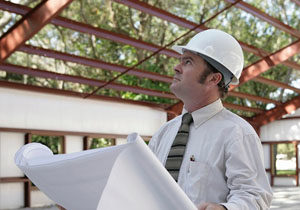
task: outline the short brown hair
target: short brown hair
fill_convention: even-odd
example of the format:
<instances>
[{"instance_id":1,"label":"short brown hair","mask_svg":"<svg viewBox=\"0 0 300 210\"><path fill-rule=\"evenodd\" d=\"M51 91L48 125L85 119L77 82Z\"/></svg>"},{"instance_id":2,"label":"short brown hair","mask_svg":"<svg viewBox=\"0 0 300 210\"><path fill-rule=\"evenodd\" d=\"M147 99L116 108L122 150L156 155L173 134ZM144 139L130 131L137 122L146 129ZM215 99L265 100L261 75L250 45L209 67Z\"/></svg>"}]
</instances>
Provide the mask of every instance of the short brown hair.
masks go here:
<instances>
[{"instance_id":1,"label":"short brown hair","mask_svg":"<svg viewBox=\"0 0 300 210\"><path fill-rule=\"evenodd\" d=\"M203 84L208 75L212 73L220 73L222 75L222 79L221 80L218 84L218 86L220 98L224 98L227 95L228 91L229 85L226 85L224 81L224 77L222 73L213 67L213 66L203 59L206 65L206 67L203 73L200 78L199 82Z\"/></svg>"}]
</instances>

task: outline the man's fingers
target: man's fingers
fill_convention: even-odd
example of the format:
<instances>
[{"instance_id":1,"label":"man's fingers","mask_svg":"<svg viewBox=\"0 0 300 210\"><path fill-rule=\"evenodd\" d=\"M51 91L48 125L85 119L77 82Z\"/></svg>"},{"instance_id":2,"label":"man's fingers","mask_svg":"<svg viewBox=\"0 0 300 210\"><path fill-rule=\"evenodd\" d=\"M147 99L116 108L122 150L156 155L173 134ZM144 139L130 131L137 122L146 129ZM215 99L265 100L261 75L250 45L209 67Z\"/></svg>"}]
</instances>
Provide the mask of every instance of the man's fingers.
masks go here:
<instances>
[{"instance_id":1,"label":"man's fingers","mask_svg":"<svg viewBox=\"0 0 300 210\"><path fill-rule=\"evenodd\" d=\"M221 205L213 203L205 203L201 204L198 208L198 210L224 210L225 208Z\"/></svg>"},{"instance_id":2,"label":"man's fingers","mask_svg":"<svg viewBox=\"0 0 300 210\"><path fill-rule=\"evenodd\" d=\"M208 203L205 203L201 204L199 207L198 205L198 210L206 210L206 207L210 204Z\"/></svg>"}]
</instances>

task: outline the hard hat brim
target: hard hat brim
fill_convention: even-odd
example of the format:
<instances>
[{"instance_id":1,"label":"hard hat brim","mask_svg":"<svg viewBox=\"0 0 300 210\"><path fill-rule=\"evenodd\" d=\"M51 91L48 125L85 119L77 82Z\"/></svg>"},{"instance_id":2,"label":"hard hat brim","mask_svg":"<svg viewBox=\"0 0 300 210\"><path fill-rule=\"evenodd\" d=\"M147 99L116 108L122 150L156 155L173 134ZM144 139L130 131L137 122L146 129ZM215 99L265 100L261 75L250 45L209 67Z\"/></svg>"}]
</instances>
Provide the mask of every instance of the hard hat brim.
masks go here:
<instances>
[{"instance_id":1,"label":"hard hat brim","mask_svg":"<svg viewBox=\"0 0 300 210\"><path fill-rule=\"evenodd\" d=\"M231 81L228 83L231 84L235 85L239 84L239 82L238 78L234 75L223 65L214 59L204 54L197 52L197 49L194 49L190 47L184 46L182 46L176 45L172 47L172 49L180 54L183 54L184 52L184 50L186 50L194 52L204 59L206 61L215 68L222 73L225 78L225 81L229 79L229 77L232 77Z\"/></svg>"}]
</instances>

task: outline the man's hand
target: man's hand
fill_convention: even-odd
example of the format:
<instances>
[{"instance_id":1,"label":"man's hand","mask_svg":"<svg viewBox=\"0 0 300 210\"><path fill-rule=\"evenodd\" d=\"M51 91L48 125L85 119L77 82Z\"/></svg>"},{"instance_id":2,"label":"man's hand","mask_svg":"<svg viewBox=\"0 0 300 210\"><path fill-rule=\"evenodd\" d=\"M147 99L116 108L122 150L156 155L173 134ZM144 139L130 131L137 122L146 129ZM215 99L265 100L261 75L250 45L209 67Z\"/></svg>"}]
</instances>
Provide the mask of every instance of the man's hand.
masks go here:
<instances>
[{"instance_id":1,"label":"man's hand","mask_svg":"<svg viewBox=\"0 0 300 210\"><path fill-rule=\"evenodd\" d=\"M226 210L223 206L218 204L212 203L205 203L201 204L199 207L198 205L198 210Z\"/></svg>"}]
</instances>

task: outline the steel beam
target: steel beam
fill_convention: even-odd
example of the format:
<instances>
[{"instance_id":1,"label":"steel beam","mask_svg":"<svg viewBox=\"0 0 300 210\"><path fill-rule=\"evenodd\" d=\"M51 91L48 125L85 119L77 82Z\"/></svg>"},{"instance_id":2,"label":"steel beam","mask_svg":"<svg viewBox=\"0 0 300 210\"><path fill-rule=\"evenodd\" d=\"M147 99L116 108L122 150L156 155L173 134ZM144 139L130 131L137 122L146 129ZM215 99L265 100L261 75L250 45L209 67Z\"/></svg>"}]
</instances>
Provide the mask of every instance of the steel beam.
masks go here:
<instances>
[{"instance_id":1,"label":"steel beam","mask_svg":"<svg viewBox=\"0 0 300 210\"><path fill-rule=\"evenodd\" d=\"M293 61L289 60L284 60L286 61L282 62L282 64L296 70L300 70L300 65L297 63Z\"/></svg>"},{"instance_id":2,"label":"steel beam","mask_svg":"<svg viewBox=\"0 0 300 210\"><path fill-rule=\"evenodd\" d=\"M86 33L93 35L99 38L102 38L129 45L133 46L137 48L148 50L153 52L158 50L161 47L153 44L152 44L139 40L120 34L110 31L109 31L86 24L71 20L66 18L60 17L54 17L50 22L55 25L71 29L79 32ZM31 9L25 6L16 4L9 2L0 2L0 8L7 11L22 15L25 15ZM172 50L168 49L164 49L159 53L172 57L179 57L178 53Z\"/></svg>"},{"instance_id":3,"label":"steel beam","mask_svg":"<svg viewBox=\"0 0 300 210\"><path fill-rule=\"evenodd\" d=\"M280 105L282 103L271 99L261 97L245 93L235 91L231 91L226 95L236 97L243 98L256 101L260 101L264 103L272 103L276 105ZM182 102L178 102L178 103L167 108L166 111L171 114L175 116L178 116L181 112L183 107L183 103ZM236 109L241 110L240 107L234 105L234 107L229 103L223 102L224 106L228 108ZM246 111L249 111L248 107ZM259 112L261 112L260 110Z\"/></svg>"},{"instance_id":4,"label":"steel beam","mask_svg":"<svg viewBox=\"0 0 300 210\"><path fill-rule=\"evenodd\" d=\"M0 177L0 183L6 183L21 182L29 182L29 179L26 177Z\"/></svg>"},{"instance_id":5,"label":"steel beam","mask_svg":"<svg viewBox=\"0 0 300 210\"><path fill-rule=\"evenodd\" d=\"M191 29L198 25L199 24L193 23L183 18L177 16L158 8L138 0L114 0L114 1L128 6L135 9L139 10L143 12L162 19L176 24L185 28ZM198 27L195 31L200 32L207 29L207 27L203 26Z\"/></svg>"},{"instance_id":6,"label":"steel beam","mask_svg":"<svg viewBox=\"0 0 300 210\"><path fill-rule=\"evenodd\" d=\"M300 0L290 0L292 1L300 7Z\"/></svg>"},{"instance_id":7,"label":"steel beam","mask_svg":"<svg viewBox=\"0 0 300 210\"><path fill-rule=\"evenodd\" d=\"M260 74L266 71L272 67L280 63L281 63L294 55L300 52L300 40L294 42L287 46L273 53L269 56L264 58L245 68L244 69L241 76L239 80L240 81L239 85L233 86L230 87L230 91L231 90L240 85L256 77Z\"/></svg>"},{"instance_id":8,"label":"steel beam","mask_svg":"<svg viewBox=\"0 0 300 210\"><path fill-rule=\"evenodd\" d=\"M262 126L269 123L274 121L280 119L283 115L288 114L294 111L300 107L300 96L298 96L288 101L268 111L257 116L253 117L251 121L260 126Z\"/></svg>"},{"instance_id":9,"label":"steel beam","mask_svg":"<svg viewBox=\"0 0 300 210\"><path fill-rule=\"evenodd\" d=\"M238 110L246 111L256 113L263 113L264 111L264 110L257 108L253 108L239 105L225 102L222 102L224 107L231 109ZM170 106L171 107L166 108L166 111L171 114L175 117L179 115L181 112L183 107L183 103L181 101L175 104Z\"/></svg>"},{"instance_id":10,"label":"steel beam","mask_svg":"<svg viewBox=\"0 0 300 210\"><path fill-rule=\"evenodd\" d=\"M84 33L88 33L89 34L94 35L99 38L103 38L109 40L110 40L124 44L130 45L140 49L143 49L154 52L160 49L160 46L159 46L129 37L121 34L110 31L109 31L86 24L67 19L65 18L59 17L50 22L52 23L59 26L67 28ZM158 54L163 54L172 57L179 57L178 53L172 50L168 49L164 49Z\"/></svg>"},{"instance_id":11,"label":"steel beam","mask_svg":"<svg viewBox=\"0 0 300 210\"><path fill-rule=\"evenodd\" d=\"M31 46L27 45L25 45L20 47L20 50L27 53L35 54L43 56L46 56L57 59L61 59L67 61L79 63L85 65L87 65L87 63L91 63L90 66L98 68L105 68L109 70L115 71L116 70L114 67L117 65L103 62L102 61L89 59L82 57L71 55L64 53L59 52ZM235 92L231 93L229 91L229 95L244 98L253 99L251 100L256 100L268 103L273 103L277 104L280 103L273 100L256 96L255 96L248 94ZM172 81L172 77L166 77L168 76L156 75L162 78L157 79L152 73L149 75L142 75L144 77L169 83ZM142 77L134 71L131 74ZM126 67L118 66L117 70L118 69L121 68L126 69ZM90 84L90 85L97 86L101 85L99 82L98 85L94 84ZM138 70L140 74L140 72L146 72L142 70ZM130 91L125 89L124 89L124 91Z\"/></svg>"},{"instance_id":12,"label":"steel beam","mask_svg":"<svg viewBox=\"0 0 300 210\"><path fill-rule=\"evenodd\" d=\"M255 101L260 101L264 103L272 103L276 105L278 105L282 103L271 99L270 99L257 96L246 93L239 92L235 91L231 91L226 95L230 96L239 97L239 98L243 98Z\"/></svg>"},{"instance_id":13,"label":"steel beam","mask_svg":"<svg viewBox=\"0 0 300 210\"><path fill-rule=\"evenodd\" d=\"M246 111L256 113L263 113L264 111L264 110L256 108L255 108L244 106L239 105L225 102L223 102L223 106L227 108L232 109Z\"/></svg>"},{"instance_id":14,"label":"steel beam","mask_svg":"<svg viewBox=\"0 0 300 210\"><path fill-rule=\"evenodd\" d=\"M34 35L45 25L54 17L60 13L64 8L74 0L59 0L61 1L53 0L49 0L47 1L43 1L28 13L19 21L4 34L0 39L0 60L3 61L13 53L17 48L23 44Z\"/></svg>"},{"instance_id":15,"label":"steel beam","mask_svg":"<svg viewBox=\"0 0 300 210\"><path fill-rule=\"evenodd\" d=\"M181 101L180 101L179 102L170 106L165 109L168 114L168 119L167 119L168 121L171 120L176 117L182 113L183 106L183 102Z\"/></svg>"},{"instance_id":16,"label":"steel beam","mask_svg":"<svg viewBox=\"0 0 300 210\"><path fill-rule=\"evenodd\" d=\"M300 93L300 89L293 87L284 83L273 80L268 79L260 76L257 77L253 79L254 81L266 84L273 86L278 87L285 89L289 89L295 92Z\"/></svg>"},{"instance_id":17,"label":"steel beam","mask_svg":"<svg viewBox=\"0 0 300 210\"><path fill-rule=\"evenodd\" d=\"M159 49L159 46L148 46L149 43L142 42L142 41L123 36L123 37L118 34L91 26L83 23L77 22L65 18L59 17L51 19L51 23L60 26L85 33L89 33L94 35L100 38L103 38L118 42L120 42L124 44L128 44L139 48L144 49L151 51L155 51ZM159 15L161 10L142 2L135 2L135 4L130 6L140 5L132 8L144 8L146 9L141 11L154 11L153 15L154 14L158 14L157 18L158 17L165 18L165 20L169 20L171 22L176 23L181 26L188 28L194 28L197 24L192 22L176 16L170 13L163 11L164 17ZM31 8L24 6L8 2L0 2L0 8L7 11L22 15L25 15ZM268 55L268 53L253 46L249 45L245 43L241 43L242 47L247 51L252 53L258 56L264 56ZM162 51L161 53L174 57L178 57L178 55L175 51L169 50L168 52ZM202 25L203 29L199 28L197 29L199 32L205 30L210 29ZM126 3L122 1L121 3ZM148 9L151 7L151 10Z\"/></svg>"},{"instance_id":18,"label":"steel beam","mask_svg":"<svg viewBox=\"0 0 300 210\"><path fill-rule=\"evenodd\" d=\"M300 38L300 31L297 30L284 23L273 17L267 14L255 7L243 1L242 1L238 3L234 6L236 7L243 10L247 12L276 27L277 28L298 38ZM234 0L224 0L229 3L233 3L236 1Z\"/></svg>"},{"instance_id":19,"label":"steel beam","mask_svg":"<svg viewBox=\"0 0 300 210\"><path fill-rule=\"evenodd\" d=\"M87 58L83 57L60 52L52 50L35 47L28 45L24 45L19 48L20 51L31 54L35 54L40 56L44 56L60 60L62 60L92 67L97 68L104 69L112 71L121 72L121 73L125 71L128 67L115 64L109 63L99 60ZM169 83L172 81L172 77L161 75L156 73L138 69L133 70L127 73L141 78L146 78L163 82Z\"/></svg>"},{"instance_id":20,"label":"steel beam","mask_svg":"<svg viewBox=\"0 0 300 210\"><path fill-rule=\"evenodd\" d=\"M125 44L131 45L138 48L148 50L153 52L158 50L160 47L156 45L148 43L138 40L122 35L102 29L98 28L85 24L60 17L56 17L51 20L51 23L60 26L64 27L84 33L88 33L96 36L97 37L106 39L118 42ZM31 9L25 6L20 5L8 2L0 2L0 8L7 11L22 15L27 14L25 13ZM263 50L247 44L240 41L241 45L245 51L255 54L256 56L263 57L268 56L269 53ZM182 26L188 25L188 28L194 28L197 24L178 17L164 11L165 16L169 15L173 18L169 19L172 20ZM172 50L164 49L159 53L172 57L179 57L179 54ZM282 63L285 65L295 69L300 70L300 65L292 61L287 60ZM151 9L155 11L155 14L160 12L158 8L152 7ZM147 10L148 4L136 2L141 5L140 6L145 5ZM203 25L203 30L210 29L204 26Z\"/></svg>"},{"instance_id":21,"label":"steel beam","mask_svg":"<svg viewBox=\"0 0 300 210\"><path fill-rule=\"evenodd\" d=\"M105 81L98 80L75 76L63 74L36 69L28 68L20 66L9 64L4 63L0 63L0 69L5 70L3 71L19 74L24 74L32 76L52 79L59 80L82 84L93 86L99 86L105 83ZM115 83L111 83L106 87L108 88L120 91L126 91L153 96L166 98L177 99L174 95L170 93L138 87L139 86L132 86Z\"/></svg>"},{"instance_id":22,"label":"steel beam","mask_svg":"<svg viewBox=\"0 0 300 210\"><path fill-rule=\"evenodd\" d=\"M83 98L85 95L85 93L78 92L66 90L52 88L44 87L40 87L32 85L16 83L12 82L2 81L0 79L0 87L9 88L14 89L31 91L43 93L47 94L51 94L58 95L75 97L79 98ZM164 111L164 109L170 104L158 104L150 102L137 101L129 99L124 99L116 97L107 96L99 95L93 95L88 99L95 100L109 101L113 102L131 104L140 105L160 110Z\"/></svg>"},{"instance_id":23,"label":"steel beam","mask_svg":"<svg viewBox=\"0 0 300 210\"><path fill-rule=\"evenodd\" d=\"M141 11L147 13L176 24L183 27L191 29L197 26L197 24L195 23L179 17L155 7L141 1L135 0L113 0L115 1ZM255 55L260 57L264 57L269 55L269 53L263 50L251 45L247 44L243 42L239 41L240 44L245 51L255 54ZM292 61L284 61L283 64L290 67L300 70L300 65ZM209 29L208 27L204 26L201 27L196 29L195 31L198 32Z\"/></svg>"}]
</instances>

